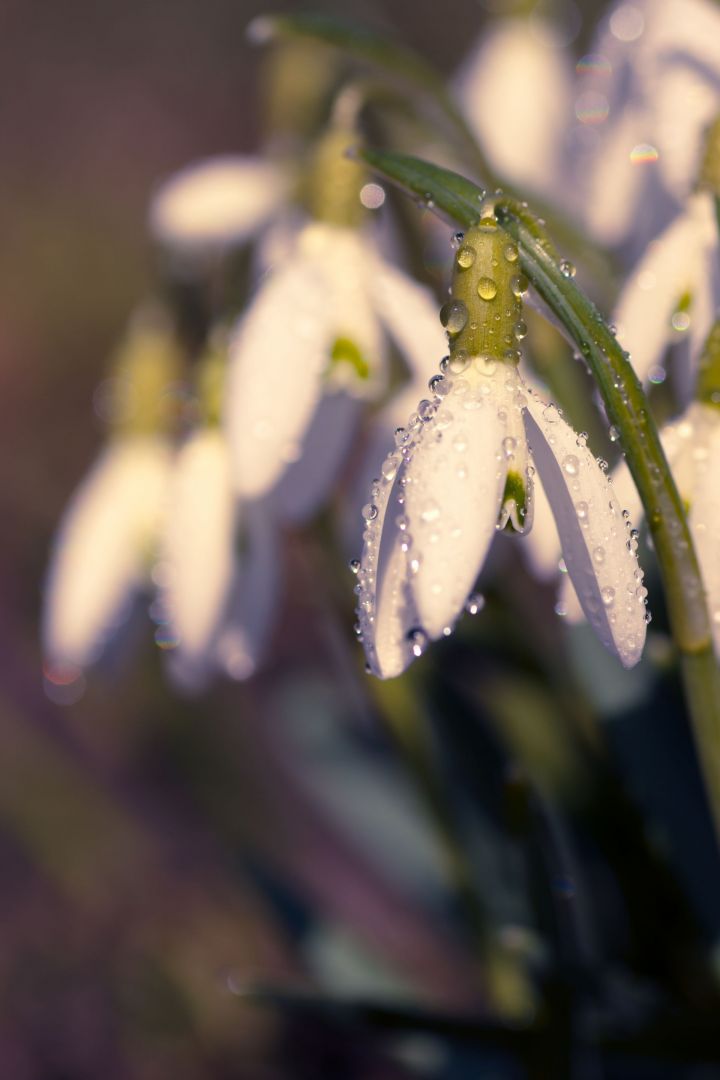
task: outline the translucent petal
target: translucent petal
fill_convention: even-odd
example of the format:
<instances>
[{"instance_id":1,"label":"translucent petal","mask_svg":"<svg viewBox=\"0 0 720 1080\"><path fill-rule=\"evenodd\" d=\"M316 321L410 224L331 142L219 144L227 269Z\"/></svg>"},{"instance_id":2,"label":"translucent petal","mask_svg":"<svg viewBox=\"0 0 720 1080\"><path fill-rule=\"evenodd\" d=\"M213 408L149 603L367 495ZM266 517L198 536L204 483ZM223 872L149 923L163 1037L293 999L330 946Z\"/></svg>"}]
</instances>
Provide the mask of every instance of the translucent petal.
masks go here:
<instances>
[{"instance_id":1,"label":"translucent petal","mask_svg":"<svg viewBox=\"0 0 720 1080\"><path fill-rule=\"evenodd\" d=\"M281 571L277 530L263 505L246 504L241 510L239 548L221 621L218 625L210 651L192 656L177 650L168 654L169 672L175 684L186 693L199 693L205 690L218 673L237 680L249 678L255 671L267 646L278 606Z\"/></svg>"},{"instance_id":2,"label":"translucent petal","mask_svg":"<svg viewBox=\"0 0 720 1080\"><path fill-rule=\"evenodd\" d=\"M436 638L455 623L474 584L495 533L509 464L501 446L508 429L508 413L515 408L512 392L503 388L504 369L493 377L457 378L434 418L424 426L421 439L407 467L404 491L408 530L416 572L412 576L412 588L422 628L430 638Z\"/></svg>"},{"instance_id":3,"label":"translucent petal","mask_svg":"<svg viewBox=\"0 0 720 1080\"><path fill-rule=\"evenodd\" d=\"M151 202L149 214L150 230L161 243L181 248L200 248L221 246L242 241L257 231L280 206L288 193L289 177L274 164L261 158L228 155L211 158L185 167L160 186Z\"/></svg>"},{"instance_id":4,"label":"translucent petal","mask_svg":"<svg viewBox=\"0 0 720 1080\"><path fill-rule=\"evenodd\" d=\"M649 246L630 276L621 294L614 315L619 341L629 353L634 367L640 379L646 381L652 367L660 363L672 333L670 319L680 297L694 285L698 273L697 230L692 214L683 213Z\"/></svg>"},{"instance_id":5,"label":"translucent petal","mask_svg":"<svg viewBox=\"0 0 720 1080\"><path fill-rule=\"evenodd\" d=\"M555 517L565 562L585 615L603 644L618 656L625 667L631 667L639 660L645 639L645 609L640 595L641 579L637 559L631 547L629 531L611 485L586 446L578 443L576 433L560 417L557 409L530 395L524 419L535 462Z\"/></svg>"},{"instance_id":6,"label":"translucent petal","mask_svg":"<svg viewBox=\"0 0 720 1080\"><path fill-rule=\"evenodd\" d=\"M549 191L559 179L563 137L571 116L572 82L564 51L551 46L527 19L515 18L498 22L463 65L457 84L457 92L465 113L493 165L509 179L537 190Z\"/></svg>"},{"instance_id":7,"label":"translucent petal","mask_svg":"<svg viewBox=\"0 0 720 1080\"><path fill-rule=\"evenodd\" d=\"M535 574L542 580L551 580L557 577L561 552L561 546L553 514L541 481L537 475L533 483L534 517L531 532L523 539L522 552L529 560Z\"/></svg>"},{"instance_id":8,"label":"translucent petal","mask_svg":"<svg viewBox=\"0 0 720 1080\"><path fill-rule=\"evenodd\" d=\"M51 662L85 666L97 658L105 644L126 615L133 595L145 583L155 549L166 499L171 455L163 439L139 437L114 440L105 450L74 495L62 519L55 544L46 585L43 633L45 650Z\"/></svg>"},{"instance_id":9,"label":"translucent petal","mask_svg":"<svg viewBox=\"0 0 720 1080\"><path fill-rule=\"evenodd\" d=\"M324 390L324 373L328 364L328 343L332 311L329 306L324 276L312 261L298 255L264 280L244 317L240 322L231 343L225 403L225 418L237 493L251 499L267 493L290 464L298 459L306 433Z\"/></svg>"},{"instance_id":10,"label":"translucent petal","mask_svg":"<svg viewBox=\"0 0 720 1080\"><path fill-rule=\"evenodd\" d=\"M595 151L587 157L585 196L583 200L583 215L586 226L599 241L614 246L625 240L629 231L637 226L638 205L646 179L638 167L633 166L630 155L634 147L643 140L644 116L634 105L628 103L619 111L617 121L604 131Z\"/></svg>"},{"instance_id":11,"label":"translucent petal","mask_svg":"<svg viewBox=\"0 0 720 1080\"><path fill-rule=\"evenodd\" d=\"M168 568L168 582L164 595L172 626L179 640L178 651L193 662L205 656L210 649L227 603L234 568L235 499L231 484L229 454L224 436L218 429L204 429L192 435L178 453L174 470L163 547L163 556Z\"/></svg>"},{"instance_id":12,"label":"translucent petal","mask_svg":"<svg viewBox=\"0 0 720 1080\"><path fill-rule=\"evenodd\" d=\"M274 518L281 522L291 524L303 523L310 519L324 500L328 497L344 463L357 430L361 405L357 398L340 391L324 395L320 403L304 439L299 459L288 467L269 497Z\"/></svg>"},{"instance_id":13,"label":"translucent petal","mask_svg":"<svg viewBox=\"0 0 720 1080\"><path fill-rule=\"evenodd\" d=\"M447 351L447 339L439 319L439 307L430 290L419 285L406 274L380 259L376 259L371 285L374 306L382 321L409 364L413 378L420 383L426 383L437 372L439 361Z\"/></svg>"}]
</instances>

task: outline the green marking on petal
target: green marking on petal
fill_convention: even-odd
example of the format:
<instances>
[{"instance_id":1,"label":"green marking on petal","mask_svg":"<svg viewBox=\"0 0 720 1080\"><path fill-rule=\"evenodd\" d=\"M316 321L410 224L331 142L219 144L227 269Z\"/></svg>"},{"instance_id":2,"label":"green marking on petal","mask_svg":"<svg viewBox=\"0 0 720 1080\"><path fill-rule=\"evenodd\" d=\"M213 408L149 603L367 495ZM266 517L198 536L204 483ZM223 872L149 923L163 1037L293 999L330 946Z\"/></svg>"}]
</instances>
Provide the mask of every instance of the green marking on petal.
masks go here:
<instances>
[{"instance_id":1,"label":"green marking on petal","mask_svg":"<svg viewBox=\"0 0 720 1080\"><path fill-rule=\"evenodd\" d=\"M338 365L348 365L360 380L367 381L371 375L370 365L355 342L346 337L338 337L333 344L330 353L329 375Z\"/></svg>"},{"instance_id":2,"label":"green marking on petal","mask_svg":"<svg viewBox=\"0 0 720 1080\"><path fill-rule=\"evenodd\" d=\"M498 527L506 531L521 534L525 533L529 525L528 516L529 502L526 482L519 472L511 469L507 474Z\"/></svg>"}]
</instances>

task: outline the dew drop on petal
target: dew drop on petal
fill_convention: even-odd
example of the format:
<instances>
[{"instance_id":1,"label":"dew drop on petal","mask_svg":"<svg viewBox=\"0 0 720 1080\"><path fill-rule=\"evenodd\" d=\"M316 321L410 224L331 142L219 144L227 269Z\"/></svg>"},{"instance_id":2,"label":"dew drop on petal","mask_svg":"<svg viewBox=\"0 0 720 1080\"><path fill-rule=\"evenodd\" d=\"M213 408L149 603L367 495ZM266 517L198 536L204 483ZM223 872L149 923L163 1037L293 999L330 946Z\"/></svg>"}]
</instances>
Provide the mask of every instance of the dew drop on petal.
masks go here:
<instances>
[{"instance_id":1,"label":"dew drop on petal","mask_svg":"<svg viewBox=\"0 0 720 1080\"><path fill-rule=\"evenodd\" d=\"M562 465L564 472L570 476L575 476L578 474L580 465L578 457L574 455L567 455L563 460Z\"/></svg>"}]
</instances>

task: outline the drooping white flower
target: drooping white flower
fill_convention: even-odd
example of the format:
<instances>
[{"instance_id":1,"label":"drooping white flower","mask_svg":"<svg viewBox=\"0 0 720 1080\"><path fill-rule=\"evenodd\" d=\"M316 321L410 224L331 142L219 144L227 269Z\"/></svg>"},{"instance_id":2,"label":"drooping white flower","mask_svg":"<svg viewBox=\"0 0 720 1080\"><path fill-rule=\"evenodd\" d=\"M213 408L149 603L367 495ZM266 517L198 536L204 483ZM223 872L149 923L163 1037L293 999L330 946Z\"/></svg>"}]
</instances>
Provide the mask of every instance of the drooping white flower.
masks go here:
<instances>
[{"instance_id":1,"label":"drooping white flower","mask_svg":"<svg viewBox=\"0 0 720 1080\"><path fill-rule=\"evenodd\" d=\"M523 188L546 194L557 194L563 176L564 142L572 106L572 74L565 51L557 47L543 30L542 20L517 17L499 21L487 32L462 66L456 80L456 92L464 112L491 164L503 177Z\"/></svg>"},{"instance_id":2,"label":"drooping white flower","mask_svg":"<svg viewBox=\"0 0 720 1080\"><path fill-rule=\"evenodd\" d=\"M228 448L223 434L218 427L205 427L191 434L175 459L161 553L163 616L173 647L168 656L173 679L188 690L203 690L215 674L221 672L243 679L254 671L265 643L276 605L278 566L274 527L263 519L262 509L239 505L234 494Z\"/></svg>"},{"instance_id":3,"label":"drooping white flower","mask_svg":"<svg viewBox=\"0 0 720 1080\"><path fill-rule=\"evenodd\" d=\"M684 210L650 245L631 273L620 295L614 315L619 341L628 352L638 376L645 382L663 376L662 360L669 345L685 335L687 339L686 357L697 356L714 320L720 301L720 264L717 257L717 228L712 197L708 192L702 191L691 196ZM683 373L684 390L688 390L691 373L687 364Z\"/></svg>"},{"instance_id":4,"label":"drooping white flower","mask_svg":"<svg viewBox=\"0 0 720 1080\"><path fill-rule=\"evenodd\" d=\"M577 112L582 124L582 100L596 102L586 118L598 135L585 159L584 204L586 224L603 243L615 244L631 240L642 246L667 223L690 193L697 178L701 160L705 130L717 113L720 96L720 8L711 0L636 0L632 4L622 1L613 6L581 71Z\"/></svg>"},{"instance_id":5,"label":"drooping white flower","mask_svg":"<svg viewBox=\"0 0 720 1080\"><path fill-rule=\"evenodd\" d=\"M449 634L471 591L496 531L510 525L515 532L528 532L532 521L533 471L537 467L561 537L563 556L587 617L603 643L629 668L640 658L645 636L645 606L637 591L643 578L632 545L628 545L628 524L605 475L583 440L565 423L558 409L535 396L519 378L513 332L518 325L522 285L516 273L517 250L490 219L485 218L467 234L456 258L452 299L442 311L451 339L451 354L441 365L442 377L435 383L433 399L422 402L405 430L398 431L396 448L383 463L363 514L366 524L357 585L359 626L371 670L384 678L399 674L428 641Z\"/></svg>"},{"instance_id":6,"label":"drooping white flower","mask_svg":"<svg viewBox=\"0 0 720 1080\"><path fill-rule=\"evenodd\" d=\"M151 234L164 246L174 251L191 255L223 250L246 240L258 232L281 208L287 199L292 183L290 172L269 159L257 156L225 155L206 159L186 166L159 186L150 204L149 223Z\"/></svg>"},{"instance_id":7,"label":"drooping white flower","mask_svg":"<svg viewBox=\"0 0 720 1080\"><path fill-rule=\"evenodd\" d=\"M422 310L423 326L434 320L433 307L425 291L380 256L368 235L359 229L315 222L304 227L284 264L266 277L237 329L231 348L225 417L234 463L237 492L251 499L268 493L304 455L303 446L322 402L348 410L344 397L366 400L379 397L386 385L386 334L391 337L412 364L418 348L417 313ZM344 433L350 438L353 428L349 422Z\"/></svg>"},{"instance_id":8,"label":"drooping white flower","mask_svg":"<svg viewBox=\"0 0 720 1080\"><path fill-rule=\"evenodd\" d=\"M156 435L121 436L111 441L76 492L64 514L56 537L46 585L43 630L44 649L50 663L85 667L98 658L108 640L128 615L131 602L148 584L166 498L172 453L165 439Z\"/></svg>"}]
</instances>

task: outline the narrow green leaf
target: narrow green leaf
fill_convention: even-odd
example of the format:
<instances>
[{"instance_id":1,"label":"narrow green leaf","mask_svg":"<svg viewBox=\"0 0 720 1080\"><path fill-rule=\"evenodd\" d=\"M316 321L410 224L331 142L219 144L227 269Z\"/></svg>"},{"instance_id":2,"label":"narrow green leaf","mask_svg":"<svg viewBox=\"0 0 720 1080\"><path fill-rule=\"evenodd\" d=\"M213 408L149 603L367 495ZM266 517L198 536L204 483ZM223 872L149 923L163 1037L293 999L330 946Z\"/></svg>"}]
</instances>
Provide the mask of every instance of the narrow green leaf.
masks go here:
<instances>
[{"instance_id":1,"label":"narrow green leaf","mask_svg":"<svg viewBox=\"0 0 720 1080\"><path fill-rule=\"evenodd\" d=\"M369 165L379 175L395 184L424 206L432 209L451 221L468 228L479 220L481 203L486 192L474 183L458 174L408 155L365 148L356 151L358 157Z\"/></svg>"}]
</instances>

